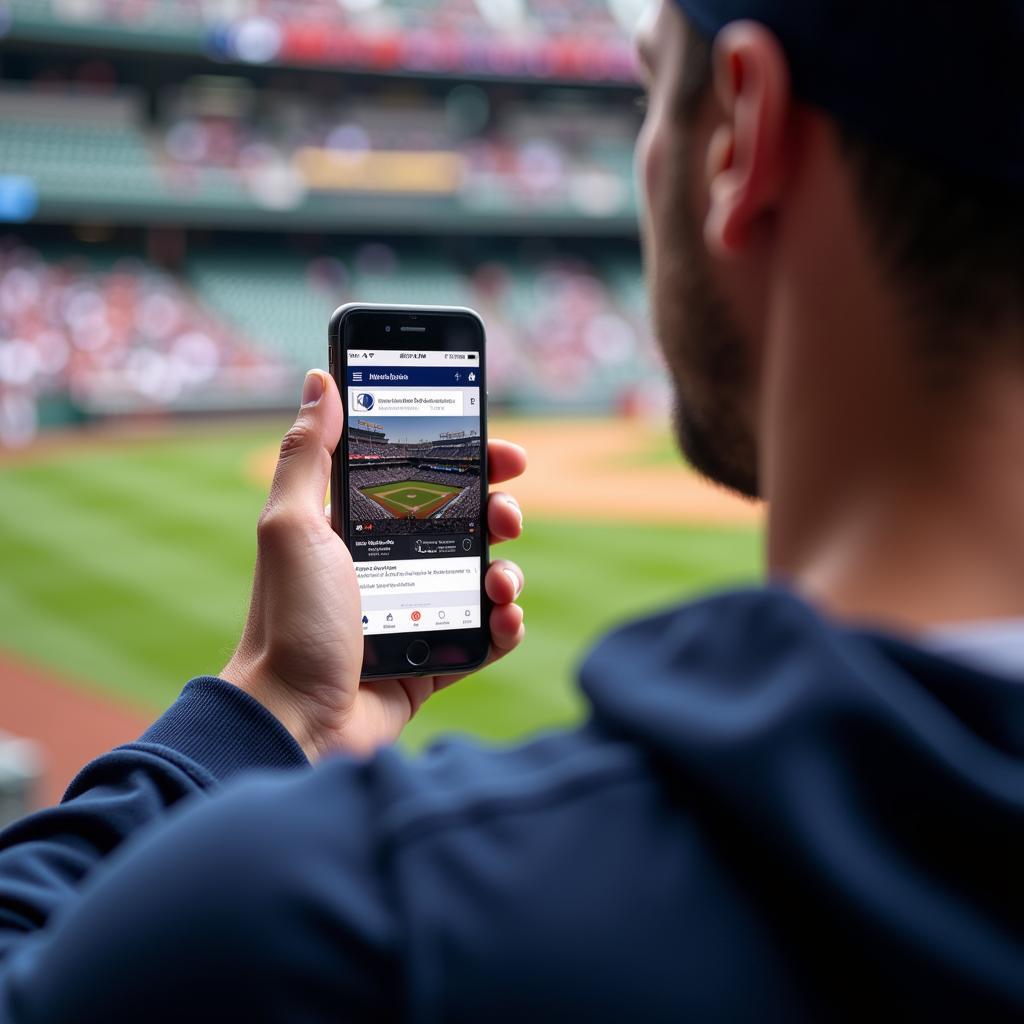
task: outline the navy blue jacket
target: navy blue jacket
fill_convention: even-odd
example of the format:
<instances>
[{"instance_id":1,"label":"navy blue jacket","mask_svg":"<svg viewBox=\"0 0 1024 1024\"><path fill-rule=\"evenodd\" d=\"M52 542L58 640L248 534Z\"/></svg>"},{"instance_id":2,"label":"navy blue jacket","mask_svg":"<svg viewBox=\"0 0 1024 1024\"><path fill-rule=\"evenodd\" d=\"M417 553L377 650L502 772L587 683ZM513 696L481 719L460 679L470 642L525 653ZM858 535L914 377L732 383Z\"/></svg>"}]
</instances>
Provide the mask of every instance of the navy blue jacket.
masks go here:
<instances>
[{"instance_id":1,"label":"navy blue jacket","mask_svg":"<svg viewBox=\"0 0 1024 1024\"><path fill-rule=\"evenodd\" d=\"M0 1020L17 1022L380 1021L387 1020L493 1022L672 1020L996 1019L1024 1017L1024 685L967 669L896 638L837 626L782 590L755 590L717 597L628 625L602 641L580 673L592 710L584 726L505 751L449 742L414 760L388 749L365 761L335 757L311 771L284 729L255 702L219 679L197 679L139 741L109 753L83 769L61 806L35 814L6 831L0 844Z\"/></svg>"}]
</instances>

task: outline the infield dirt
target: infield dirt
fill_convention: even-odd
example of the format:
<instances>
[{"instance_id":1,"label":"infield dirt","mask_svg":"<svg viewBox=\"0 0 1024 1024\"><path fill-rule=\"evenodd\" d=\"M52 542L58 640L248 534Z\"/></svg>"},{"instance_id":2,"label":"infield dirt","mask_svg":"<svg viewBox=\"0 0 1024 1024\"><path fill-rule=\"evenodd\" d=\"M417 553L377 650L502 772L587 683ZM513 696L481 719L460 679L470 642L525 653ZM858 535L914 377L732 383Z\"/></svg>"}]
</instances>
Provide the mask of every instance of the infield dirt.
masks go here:
<instances>
[{"instance_id":1,"label":"infield dirt","mask_svg":"<svg viewBox=\"0 0 1024 1024\"><path fill-rule=\"evenodd\" d=\"M14 735L33 738L40 747L43 760L43 776L36 800L42 806L57 802L78 770L95 757L116 746L137 739L150 723L153 716L114 700L90 693L77 681L65 681L51 669L38 668L4 651L0 656L0 723L4 730Z\"/></svg>"}]
</instances>

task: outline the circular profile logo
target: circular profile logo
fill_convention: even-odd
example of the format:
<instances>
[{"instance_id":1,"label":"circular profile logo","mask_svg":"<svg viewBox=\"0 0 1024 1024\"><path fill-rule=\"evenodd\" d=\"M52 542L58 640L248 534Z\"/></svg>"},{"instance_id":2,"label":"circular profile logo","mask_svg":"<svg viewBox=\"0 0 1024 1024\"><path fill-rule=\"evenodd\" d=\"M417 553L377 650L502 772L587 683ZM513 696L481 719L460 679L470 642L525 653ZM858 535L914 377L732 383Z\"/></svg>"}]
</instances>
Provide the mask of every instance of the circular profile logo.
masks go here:
<instances>
[{"instance_id":1,"label":"circular profile logo","mask_svg":"<svg viewBox=\"0 0 1024 1024\"><path fill-rule=\"evenodd\" d=\"M372 395L368 393L358 393L355 398L356 404L359 408L365 411L368 411L372 409L374 405L374 399Z\"/></svg>"},{"instance_id":2,"label":"circular profile logo","mask_svg":"<svg viewBox=\"0 0 1024 1024\"><path fill-rule=\"evenodd\" d=\"M411 613L411 619L416 622L420 621L421 617L421 611L416 610Z\"/></svg>"}]
</instances>

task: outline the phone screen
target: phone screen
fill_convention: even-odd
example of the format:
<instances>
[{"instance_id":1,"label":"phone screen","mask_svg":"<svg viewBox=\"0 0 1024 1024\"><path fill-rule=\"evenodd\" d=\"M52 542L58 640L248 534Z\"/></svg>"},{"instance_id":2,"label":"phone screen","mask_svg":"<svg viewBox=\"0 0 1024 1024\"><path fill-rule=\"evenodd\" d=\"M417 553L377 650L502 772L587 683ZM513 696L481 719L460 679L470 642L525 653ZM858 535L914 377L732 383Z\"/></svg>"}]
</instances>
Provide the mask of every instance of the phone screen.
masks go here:
<instances>
[{"instance_id":1,"label":"phone screen","mask_svg":"<svg viewBox=\"0 0 1024 1024\"><path fill-rule=\"evenodd\" d=\"M345 352L349 543L361 590L363 632L369 636L427 634L481 627L482 455L480 354L476 351L357 348Z\"/></svg>"}]
</instances>

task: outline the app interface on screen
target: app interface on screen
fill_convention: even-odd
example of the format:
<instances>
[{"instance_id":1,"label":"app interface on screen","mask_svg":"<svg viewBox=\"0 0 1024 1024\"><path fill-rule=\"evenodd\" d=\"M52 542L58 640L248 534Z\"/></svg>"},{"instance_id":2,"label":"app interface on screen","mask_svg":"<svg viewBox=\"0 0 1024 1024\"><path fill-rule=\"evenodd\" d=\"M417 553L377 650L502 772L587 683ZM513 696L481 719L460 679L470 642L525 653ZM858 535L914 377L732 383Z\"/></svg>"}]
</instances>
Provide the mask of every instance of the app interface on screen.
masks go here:
<instances>
[{"instance_id":1,"label":"app interface on screen","mask_svg":"<svg viewBox=\"0 0 1024 1024\"><path fill-rule=\"evenodd\" d=\"M478 354L471 352L354 350L348 352L346 370L350 545L361 590L363 631L369 635L474 628L480 627L481 449L480 410L481 384Z\"/></svg>"}]
</instances>

